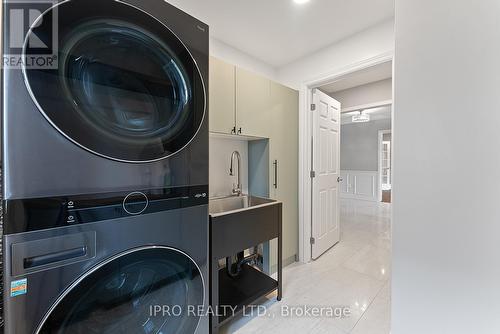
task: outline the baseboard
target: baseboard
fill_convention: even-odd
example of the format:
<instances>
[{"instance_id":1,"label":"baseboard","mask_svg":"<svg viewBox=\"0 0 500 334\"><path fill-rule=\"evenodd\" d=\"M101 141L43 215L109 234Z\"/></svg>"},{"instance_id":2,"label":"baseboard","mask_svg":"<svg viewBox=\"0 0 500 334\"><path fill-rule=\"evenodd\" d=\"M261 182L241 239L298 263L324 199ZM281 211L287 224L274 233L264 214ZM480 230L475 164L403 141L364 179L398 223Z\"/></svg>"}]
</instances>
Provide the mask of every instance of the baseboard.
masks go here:
<instances>
[{"instance_id":1,"label":"baseboard","mask_svg":"<svg viewBox=\"0 0 500 334\"><path fill-rule=\"evenodd\" d=\"M297 255L294 255L288 258L283 260L283 268L284 268L296 262L297 262ZM271 275L276 273L277 271L277 264L272 266L271 267Z\"/></svg>"}]
</instances>

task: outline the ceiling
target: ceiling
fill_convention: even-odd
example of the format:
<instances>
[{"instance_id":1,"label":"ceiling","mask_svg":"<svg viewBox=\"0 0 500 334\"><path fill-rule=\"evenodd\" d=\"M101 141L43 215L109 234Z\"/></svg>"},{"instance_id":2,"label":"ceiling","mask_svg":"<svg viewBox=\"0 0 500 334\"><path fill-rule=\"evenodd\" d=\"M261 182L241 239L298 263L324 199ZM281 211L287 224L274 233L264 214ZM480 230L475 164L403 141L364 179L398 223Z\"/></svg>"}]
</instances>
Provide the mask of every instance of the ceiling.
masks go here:
<instances>
[{"instance_id":1,"label":"ceiling","mask_svg":"<svg viewBox=\"0 0 500 334\"><path fill-rule=\"evenodd\" d=\"M373 121L378 120L391 119L391 114L392 108L389 104L389 106L377 107L379 108L365 109L364 111L365 113L370 115L370 122ZM359 114L359 111L354 111L356 112L352 112L342 113L341 120L341 124L343 125L348 124L352 124L352 116ZM368 124L366 123L359 123L362 124Z\"/></svg>"},{"instance_id":2,"label":"ceiling","mask_svg":"<svg viewBox=\"0 0 500 334\"><path fill-rule=\"evenodd\" d=\"M344 77L340 78L334 82L320 87L321 90L328 94L329 94L352 88L371 83L386 79L392 78L392 62L390 61L372 67L349 74Z\"/></svg>"},{"instance_id":3,"label":"ceiling","mask_svg":"<svg viewBox=\"0 0 500 334\"><path fill-rule=\"evenodd\" d=\"M165 0L210 25L211 35L225 43L275 67L280 67L304 57L352 35L367 29L394 16L394 0L311 0L307 3L298 5L292 0Z\"/></svg>"}]
</instances>

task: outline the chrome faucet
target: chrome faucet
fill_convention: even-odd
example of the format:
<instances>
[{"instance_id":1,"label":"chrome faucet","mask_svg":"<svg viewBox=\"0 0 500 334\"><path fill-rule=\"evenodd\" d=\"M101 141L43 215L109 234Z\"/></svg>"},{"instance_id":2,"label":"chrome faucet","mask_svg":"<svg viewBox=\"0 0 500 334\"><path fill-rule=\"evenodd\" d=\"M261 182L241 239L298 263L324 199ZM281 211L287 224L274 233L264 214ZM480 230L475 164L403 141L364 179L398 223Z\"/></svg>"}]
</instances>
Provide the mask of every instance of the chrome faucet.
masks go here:
<instances>
[{"instance_id":1,"label":"chrome faucet","mask_svg":"<svg viewBox=\"0 0 500 334\"><path fill-rule=\"evenodd\" d=\"M242 192L241 177L240 169L241 165L241 157L239 152L238 151L234 151L231 156L230 172L230 176L234 176L234 170L233 166L234 158L236 155L238 165L237 170L237 182L236 186L233 182L233 188L232 192L236 195L241 196Z\"/></svg>"}]
</instances>

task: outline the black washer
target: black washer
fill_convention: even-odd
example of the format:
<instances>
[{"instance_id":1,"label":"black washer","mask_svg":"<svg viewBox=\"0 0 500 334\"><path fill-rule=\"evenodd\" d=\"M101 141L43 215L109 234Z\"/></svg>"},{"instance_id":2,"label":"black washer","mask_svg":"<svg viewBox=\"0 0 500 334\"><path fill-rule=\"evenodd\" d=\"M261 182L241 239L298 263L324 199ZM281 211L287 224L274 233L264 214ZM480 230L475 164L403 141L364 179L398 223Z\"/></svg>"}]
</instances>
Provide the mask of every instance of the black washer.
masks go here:
<instances>
[{"instance_id":1,"label":"black washer","mask_svg":"<svg viewBox=\"0 0 500 334\"><path fill-rule=\"evenodd\" d=\"M129 5L116 1L88 0L84 1L69 1L56 6L59 24L58 69L23 68L26 84L32 98L40 111L57 130L76 144L95 154L123 162L144 162L161 160L183 149L196 136L205 115L206 94L201 74L190 52L174 33L153 17ZM52 28L53 9L41 16L28 35L26 42L33 35L43 40L43 36L48 36ZM27 43L23 51L28 57L37 53L39 49L32 47Z\"/></svg>"}]
</instances>

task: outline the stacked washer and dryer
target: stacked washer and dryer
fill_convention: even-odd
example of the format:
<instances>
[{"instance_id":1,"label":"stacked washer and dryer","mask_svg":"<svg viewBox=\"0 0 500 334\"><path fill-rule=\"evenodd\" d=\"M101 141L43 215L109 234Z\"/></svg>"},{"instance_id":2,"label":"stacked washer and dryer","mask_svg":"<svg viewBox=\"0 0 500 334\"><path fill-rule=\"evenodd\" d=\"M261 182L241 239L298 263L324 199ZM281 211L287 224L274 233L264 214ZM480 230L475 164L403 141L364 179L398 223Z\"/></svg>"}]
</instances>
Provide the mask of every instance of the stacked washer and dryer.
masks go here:
<instances>
[{"instance_id":1,"label":"stacked washer and dryer","mask_svg":"<svg viewBox=\"0 0 500 334\"><path fill-rule=\"evenodd\" d=\"M3 71L2 153L3 185L3 256L5 333L208 333L208 318L192 310L208 305L208 129L207 125L208 57L208 26L161 0L68 0L57 2L37 17L25 35L23 54L27 56L39 54L40 41L48 44L56 26L58 32L56 66L50 67L23 66ZM4 7L4 46L13 35L7 18L8 8Z\"/></svg>"}]
</instances>

